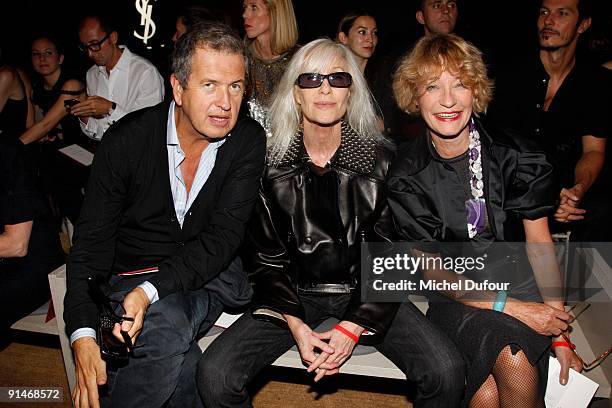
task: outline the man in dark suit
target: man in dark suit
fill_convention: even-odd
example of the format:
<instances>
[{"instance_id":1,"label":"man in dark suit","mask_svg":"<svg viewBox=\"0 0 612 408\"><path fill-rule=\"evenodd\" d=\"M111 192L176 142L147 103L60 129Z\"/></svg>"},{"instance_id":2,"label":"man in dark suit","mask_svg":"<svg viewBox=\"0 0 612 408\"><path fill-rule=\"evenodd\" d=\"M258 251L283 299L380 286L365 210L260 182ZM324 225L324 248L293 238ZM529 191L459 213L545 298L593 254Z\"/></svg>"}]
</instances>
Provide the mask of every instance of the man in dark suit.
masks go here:
<instances>
[{"instance_id":1,"label":"man in dark suit","mask_svg":"<svg viewBox=\"0 0 612 408\"><path fill-rule=\"evenodd\" d=\"M266 137L260 126L250 119L237 120L245 86L246 56L242 42L226 25L212 23L194 28L177 42L173 60L172 84L174 101L131 113L110 128L96 153L81 215L75 230L75 241L67 267L67 289L64 318L75 356L77 380L73 398L76 407L118 406L123 407L196 406L195 363L200 352L195 339L198 334L212 325L234 289L247 288L246 278L240 282L241 267L233 259L240 243L257 194L258 181L263 169ZM99 313L87 287L87 277L101 275L111 288L111 297L123 296L124 316L135 319L115 325L114 334L121 340L120 330L126 331L135 346L126 365L107 368L95 339ZM233 282L233 286L218 291L221 282ZM108 384L108 392L99 393L98 386ZM143 269L159 271L147 274L132 273Z\"/></svg>"}]
</instances>

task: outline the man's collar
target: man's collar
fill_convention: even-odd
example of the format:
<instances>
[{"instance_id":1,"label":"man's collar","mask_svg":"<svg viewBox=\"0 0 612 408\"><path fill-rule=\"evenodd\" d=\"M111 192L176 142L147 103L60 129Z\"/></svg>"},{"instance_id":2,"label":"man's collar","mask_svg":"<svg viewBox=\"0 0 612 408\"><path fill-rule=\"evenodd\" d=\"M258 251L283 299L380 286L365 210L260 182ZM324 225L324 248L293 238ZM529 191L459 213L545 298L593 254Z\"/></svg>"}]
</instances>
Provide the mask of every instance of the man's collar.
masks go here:
<instances>
[{"instance_id":1,"label":"man's collar","mask_svg":"<svg viewBox=\"0 0 612 408\"><path fill-rule=\"evenodd\" d=\"M112 71L118 70L127 72L129 68L129 61L131 60L132 54L129 50L126 45L120 45L119 48L122 52L121 56L115 65L111 70ZM98 70L101 72L106 72L106 66L98 66Z\"/></svg>"},{"instance_id":2,"label":"man's collar","mask_svg":"<svg viewBox=\"0 0 612 408\"><path fill-rule=\"evenodd\" d=\"M178 133L176 129L175 114L175 101L171 101L168 113L167 128L167 139L166 144L169 146L174 146L179 145Z\"/></svg>"},{"instance_id":3,"label":"man's collar","mask_svg":"<svg viewBox=\"0 0 612 408\"><path fill-rule=\"evenodd\" d=\"M122 52L122 53L117 63L113 69L117 69L128 72L129 67L129 63L132 58L132 54L129 49L125 46L119 46L119 48Z\"/></svg>"}]
</instances>

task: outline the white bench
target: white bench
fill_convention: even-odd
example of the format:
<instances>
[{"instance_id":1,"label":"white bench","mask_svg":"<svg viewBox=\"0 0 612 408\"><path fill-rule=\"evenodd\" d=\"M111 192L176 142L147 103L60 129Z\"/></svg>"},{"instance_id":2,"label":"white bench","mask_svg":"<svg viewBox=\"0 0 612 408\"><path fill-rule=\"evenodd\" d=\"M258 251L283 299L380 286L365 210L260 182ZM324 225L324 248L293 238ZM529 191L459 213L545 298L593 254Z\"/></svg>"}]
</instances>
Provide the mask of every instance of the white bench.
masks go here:
<instances>
[{"instance_id":1,"label":"white bench","mask_svg":"<svg viewBox=\"0 0 612 408\"><path fill-rule=\"evenodd\" d=\"M612 338L610 323L602 331L601 322L610 322L609 317L612 313L612 303L602 303L591 307L590 318L595 311L595 321L590 323L588 319L580 318L581 324L575 321L572 340L585 358L590 360L594 358L591 346L599 352ZM75 377L74 362L68 338L65 333L65 325L63 319L63 301L66 290L65 265L48 274L56 316L57 330L59 334L68 382L71 390L75 387ZM406 379L405 375L389 360L378 352L363 354L356 350L355 354L341 367L341 373L397 379ZM600 385L594 397L605 398L610 398L612 377L612 360L608 359L600 366L584 374ZM603 259L596 252L583 254L592 267L594 277L601 282L608 292L609 299L612 298L612 272ZM272 364L278 366L305 369L303 365L298 352L290 349ZM224 313L216 322L214 329L227 327L240 316ZM220 333L203 337L199 342L200 348L205 349ZM426 302L414 302L424 312L427 306Z\"/></svg>"}]
</instances>

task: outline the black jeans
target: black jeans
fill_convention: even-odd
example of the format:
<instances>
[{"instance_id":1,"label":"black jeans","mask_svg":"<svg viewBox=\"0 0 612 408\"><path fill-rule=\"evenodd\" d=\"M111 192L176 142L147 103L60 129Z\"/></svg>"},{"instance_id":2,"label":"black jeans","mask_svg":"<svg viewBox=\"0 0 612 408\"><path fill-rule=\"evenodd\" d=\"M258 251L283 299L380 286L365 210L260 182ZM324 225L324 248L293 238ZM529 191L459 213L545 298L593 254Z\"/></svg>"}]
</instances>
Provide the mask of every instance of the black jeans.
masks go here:
<instances>
[{"instance_id":1,"label":"black jeans","mask_svg":"<svg viewBox=\"0 0 612 408\"><path fill-rule=\"evenodd\" d=\"M374 347L397 365L416 386L417 394L414 401L414 407L455 407L459 405L463 394L465 382L464 362L454 344L438 329L411 303L403 303L383 341ZM197 385L205 407L213 408L226 407L250 407L251 403L246 386L262 369L269 365L295 344L290 331L269 322L256 320L247 312L215 340L203 354L198 365ZM306 324L313 328L330 316L341 319L348 304L350 295L335 295L331 296L300 296L306 312Z\"/></svg>"}]
</instances>

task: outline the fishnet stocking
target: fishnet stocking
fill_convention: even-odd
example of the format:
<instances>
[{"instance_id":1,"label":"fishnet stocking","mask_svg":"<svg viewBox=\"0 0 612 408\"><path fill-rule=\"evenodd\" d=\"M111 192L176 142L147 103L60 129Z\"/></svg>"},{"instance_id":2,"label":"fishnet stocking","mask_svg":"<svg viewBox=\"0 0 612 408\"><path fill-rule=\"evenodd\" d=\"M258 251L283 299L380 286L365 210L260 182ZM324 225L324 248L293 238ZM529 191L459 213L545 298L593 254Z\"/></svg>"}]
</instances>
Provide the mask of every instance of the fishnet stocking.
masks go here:
<instances>
[{"instance_id":1,"label":"fishnet stocking","mask_svg":"<svg viewBox=\"0 0 612 408\"><path fill-rule=\"evenodd\" d=\"M506 346L500 353L497 358L492 371L499 395L500 408L544 408L544 401L542 396L539 391L539 380L537 367L531 366L526 356L522 351L518 351L516 355L512 354L510 346Z\"/></svg>"},{"instance_id":2,"label":"fishnet stocking","mask_svg":"<svg viewBox=\"0 0 612 408\"><path fill-rule=\"evenodd\" d=\"M494 375L489 375L485 382L481 386L471 399L469 407L472 408L500 408L499 394L498 391L497 384L493 376Z\"/></svg>"}]
</instances>

